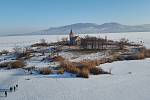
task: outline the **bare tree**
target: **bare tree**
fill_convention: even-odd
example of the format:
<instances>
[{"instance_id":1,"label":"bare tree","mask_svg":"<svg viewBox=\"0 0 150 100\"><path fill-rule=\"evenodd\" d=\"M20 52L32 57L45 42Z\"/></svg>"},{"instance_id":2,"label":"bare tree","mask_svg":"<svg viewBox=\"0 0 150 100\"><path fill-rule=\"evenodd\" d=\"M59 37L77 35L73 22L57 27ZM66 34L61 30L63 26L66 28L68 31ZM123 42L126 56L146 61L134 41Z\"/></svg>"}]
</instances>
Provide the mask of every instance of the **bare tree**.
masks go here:
<instances>
[{"instance_id":1,"label":"bare tree","mask_svg":"<svg viewBox=\"0 0 150 100\"><path fill-rule=\"evenodd\" d=\"M126 44L128 44L129 40L125 38L121 38L119 42L119 45L120 49L123 49Z\"/></svg>"},{"instance_id":2,"label":"bare tree","mask_svg":"<svg viewBox=\"0 0 150 100\"><path fill-rule=\"evenodd\" d=\"M68 38L67 37L63 37L61 40L64 42L67 42L68 40Z\"/></svg>"},{"instance_id":3,"label":"bare tree","mask_svg":"<svg viewBox=\"0 0 150 100\"><path fill-rule=\"evenodd\" d=\"M121 38L120 41L121 42L125 44L126 44L130 41L129 40L125 38Z\"/></svg>"},{"instance_id":4,"label":"bare tree","mask_svg":"<svg viewBox=\"0 0 150 100\"><path fill-rule=\"evenodd\" d=\"M10 52L7 50L3 50L2 49L1 54L6 54L6 55Z\"/></svg>"},{"instance_id":5,"label":"bare tree","mask_svg":"<svg viewBox=\"0 0 150 100\"><path fill-rule=\"evenodd\" d=\"M18 53L22 51L22 48L16 46L16 47L13 48L13 51L16 53Z\"/></svg>"},{"instance_id":6,"label":"bare tree","mask_svg":"<svg viewBox=\"0 0 150 100\"><path fill-rule=\"evenodd\" d=\"M46 43L46 40L45 39L41 39L40 42L42 43Z\"/></svg>"}]
</instances>

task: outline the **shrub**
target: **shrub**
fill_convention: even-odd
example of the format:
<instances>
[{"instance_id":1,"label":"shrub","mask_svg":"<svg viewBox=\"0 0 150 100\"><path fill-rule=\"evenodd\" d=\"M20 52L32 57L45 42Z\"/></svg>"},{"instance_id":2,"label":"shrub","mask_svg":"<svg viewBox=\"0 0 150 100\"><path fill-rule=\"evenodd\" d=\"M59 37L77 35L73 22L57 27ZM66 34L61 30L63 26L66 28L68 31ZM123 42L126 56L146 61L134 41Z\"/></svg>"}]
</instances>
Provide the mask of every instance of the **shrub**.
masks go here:
<instances>
[{"instance_id":1,"label":"shrub","mask_svg":"<svg viewBox=\"0 0 150 100\"><path fill-rule=\"evenodd\" d=\"M137 55L137 59L144 59L145 57L145 53L140 53Z\"/></svg>"},{"instance_id":2,"label":"shrub","mask_svg":"<svg viewBox=\"0 0 150 100\"><path fill-rule=\"evenodd\" d=\"M31 57L29 52L25 52L23 53L19 53L17 54L17 58L15 59L21 59L22 58L27 59L31 58Z\"/></svg>"},{"instance_id":3,"label":"shrub","mask_svg":"<svg viewBox=\"0 0 150 100\"><path fill-rule=\"evenodd\" d=\"M77 74L77 77L81 77L88 78L89 77L89 73L94 74L92 75L105 74L111 74L108 72L104 71L100 68L97 68L96 65L100 65L98 64L102 62L100 61L99 63L96 59L95 61L84 61L73 63L74 62L65 61L60 63L60 67L64 68L65 71L70 73Z\"/></svg>"},{"instance_id":4,"label":"shrub","mask_svg":"<svg viewBox=\"0 0 150 100\"><path fill-rule=\"evenodd\" d=\"M125 60L123 59L125 58L119 55L121 54L116 54L116 53L112 55L112 59L110 60L115 61Z\"/></svg>"},{"instance_id":5,"label":"shrub","mask_svg":"<svg viewBox=\"0 0 150 100\"><path fill-rule=\"evenodd\" d=\"M1 53L2 54L6 54L6 55L10 52L6 50L2 50Z\"/></svg>"},{"instance_id":6,"label":"shrub","mask_svg":"<svg viewBox=\"0 0 150 100\"><path fill-rule=\"evenodd\" d=\"M98 66L104 62L101 60L97 60L95 61L96 65L97 66Z\"/></svg>"},{"instance_id":7,"label":"shrub","mask_svg":"<svg viewBox=\"0 0 150 100\"><path fill-rule=\"evenodd\" d=\"M95 67L97 66L95 65L97 65L95 61L80 61L82 62L78 62L83 66L81 67L86 67L88 69Z\"/></svg>"},{"instance_id":8,"label":"shrub","mask_svg":"<svg viewBox=\"0 0 150 100\"><path fill-rule=\"evenodd\" d=\"M95 67L90 69L90 73L94 75L102 74L102 71L104 71L100 68Z\"/></svg>"},{"instance_id":9,"label":"shrub","mask_svg":"<svg viewBox=\"0 0 150 100\"><path fill-rule=\"evenodd\" d=\"M80 70L74 63L67 61L62 62L60 63L60 67L61 67L67 72L74 73L72 74L77 74L81 71Z\"/></svg>"},{"instance_id":10,"label":"shrub","mask_svg":"<svg viewBox=\"0 0 150 100\"><path fill-rule=\"evenodd\" d=\"M103 58L101 59L96 61L97 63L96 67L97 65L98 67L98 65L110 62L112 61L108 58Z\"/></svg>"},{"instance_id":11,"label":"shrub","mask_svg":"<svg viewBox=\"0 0 150 100\"><path fill-rule=\"evenodd\" d=\"M62 56L58 56L53 58L55 62L56 61L64 61L65 60Z\"/></svg>"},{"instance_id":12,"label":"shrub","mask_svg":"<svg viewBox=\"0 0 150 100\"><path fill-rule=\"evenodd\" d=\"M138 56L127 56L126 55L125 60L137 60L138 58Z\"/></svg>"},{"instance_id":13,"label":"shrub","mask_svg":"<svg viewBox=\"0 0 150 100\"><path fill-rule=\"evenodd\" d=\"M150 49L146 49L145 54L145 55L148 59L150 56Z\"/></svg>"},{"instance_id":14,"label":"shrub","mask_svg":"<svg viewBox=\"0 0 150 100\"><path fill-rule=\"evenodd\" d=\"M0 64L0 68L5 68L6 67L14 69L17 68L22 68L26 65L24 61L18 60L17 61L7 62L2 63Z\"/></svg>"},{"instance_id":15,"label":"shrub","mask_svg":"<svg viewBox=\"0 0 150 100\"><path fill-rule=\"evenodd\" d=\"M62 68L58 70L57 74L64 74L65 71L64 68Z\"/></svg>"},{"instance_id":16,"label":"shrub","mask_svg":"<svg viewBox=\"0 0 150 100\"><path fill-rule=\"evenodd\" d=\"M77 77L89 78L89 70L87 68L83 68L80 72L81 73L77 74Z\"/></svg>"},{"instance_id":17,"label":"shrub","mask_svg":"<svg viewBox=\"0 0 150 100\"><path fill-rule=\"evenodd\" d=\"M72 65L71 62L67 61L61 61L60 63L60 67L63 67L65 70L68 66L69 67Z\"/></svg>"},{"instance_id":18,"label":"shrub","mask_svg":"<svg viewBox=\"0 0 150 100\"><path fill-rule=\"evenodd\" d=\"M145 58L145 54L143 53L137 53L139 54L129 55L125 57L124 56L124 60L135 60L144 59Z\"/></svg>"},{"instance_id":19,"label":"shrub","mask_svg":"<svg viewBox=\"0 0 150 100\"><path fill-rule=\"evenodd\" d=\"M18 61L14 61L9 63L11 65L8 65L12 68L23 68L25 66L25 62L20 60L16 60Z\"/></svg>"},{"instance_id":20,"label":"shrub","mask_svg":"<svg viewBox=\"0 0 150 100\"><path fill-rule=\"evenodd\" d=\"M43 68L42 68L39 70L40 74L41 74L45 75L52 74L52 70L47 67Z\"/></svg>"},{"instance_id":21,"label":"shrub","mask_svg":"<svg viewBox=\"0 0 150 100\"><path fill-rule=\"evenodd\" d=\"M0 64L0 68L4 68L8 67L9 63L10 62L5 62Z\"/></svg>"},{"instance_id":22,"label":"shrub","mask_svg":"<svg viewBox=\"0 0 150 100\"><path fill-rule=\"evenodd\" d=\"M80 69L75 66L70 66L69 70L67 71L74 74L78 74L80 71Z\"/></svg>"},{"instance_id":23,"label":"shrub","mask_svg":"<svg viewBox=\"0 0 150 100\"><path fill-rule=\"evenodd\" d=\"M87 68L91 74L95 75L102 74L108 74L110 73L103 70L101 68L95 67L103 63L109 62L108 61L108 59L102 59L100 60L88 61L80 62L82 66L82 68Z\"/></svg>"}]
</instances>

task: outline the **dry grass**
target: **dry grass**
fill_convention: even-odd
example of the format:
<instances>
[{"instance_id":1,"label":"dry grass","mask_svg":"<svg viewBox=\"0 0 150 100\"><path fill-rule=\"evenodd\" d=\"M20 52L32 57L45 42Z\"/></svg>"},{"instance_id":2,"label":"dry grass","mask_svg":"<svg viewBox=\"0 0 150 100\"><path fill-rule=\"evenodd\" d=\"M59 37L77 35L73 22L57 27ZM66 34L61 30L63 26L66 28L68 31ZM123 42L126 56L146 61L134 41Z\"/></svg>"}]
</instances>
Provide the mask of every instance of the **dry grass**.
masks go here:
<instances>
[{"instance_id":1,"label":"dry grass","mask_svg":"<svg viewBox=\"0 0 150 100\"><path fill-rule=\"evenodd\" d=\"M86 68L82 68L84 69L81 69L80 73L76 76L78 77L89 78L89 70Z\"/></svg>"},{"instance_id":2,"label":"dry grass","mask_svg":"<svg viewBox=\"0 0 150 100\"><path fill-rule=\"evenodd\" d=\"M80 69L75 66L71 66L68 71L69 72L74 74L78 74L80 71Z\"/></svg>"},{"instance_id":3,"label":"dry grass","mask_svg":"<svg viewBox=\"0 0 150 100\"><path fill-rule=\"evenodd\" d=\"M87 61L81 62L81 63L83 67L84 68L88 69L89 73L94 75L103 74L109 74L109 73L103 70L99 67L95 67L105 62L105 59L104 61L102 60L95 60L93 61Z\"/></svg>"},{"instance_id":4,"label":"dry grass","mask_svg":"<svg viewBox=\"0 0 150 100\"><path fill-rule=\"evenodd\" d=\"M94 75L103 74L109 74L109 73L104 71L100 68L95 67L100 64L98 63L101 63L101 61L94 60L96 61L83 61L76 63L78 62L75 63L67 61L64 61L60 63L60 67L64 68L65 71L71 73L75 74L79 77L88 78L89 77L89 73Z\"/></svg>"},{"instance_id":5,"label":"dry grass","mask_svg":"<svg viewBox=\"0 0 150 100\"><path fill-rule=\"evenodd\" d=\"M7 50L3 50L2 49L1 54L6 54L6 55L10 52Z\"/></svg>"},{"instance_id":6,"label":"dry grass","mask_svg":"<svg viewBox=\"0 0 150 100\"><path fill-rule=\"evenodd\" d=\"M145 59L146 58L145 53L141 52L140 53L131 55L127 55L125 58L123 55L122 59L123 57L123 60L136 60ZM118 60L119 60L119 59L118 58Z\"/></svg>"},{"instance_id":7,"label":"dry grass","mask_svg":"<svg viewBox=\"0 0 150 100\"><path fill-rule=\"evenodd\" d=\"M103 72L104 71L100 68L95 67L90 69L90 73L94 75L102 74Z\"/></svg>"},{"instance_id":8,"label":"dry grass","mask_svg":"<svg viewBox=\"0 0 150 100\"><path fill-rule=\"evenodd\" d=\"M15 68L22 68L26 65L24 61L18 60L17 61L11 62L10 63L10 67L14 69Z\"/></svg>"},{"instance_id":9,"label":"dry grass","mask_svg":"<svg viewBox=\"0 0 150 100\"><path fill-rule=\"evenodd\" d=\"M78 74L80 71L81 70L77 67L71 62L67 61L64 61L60 63L60 66L67 72L73 73L74 74Z\"/></svg>"},{"instance_id":10,"label":"dry grass","mask_svg":"<svg viewBox=\"0 0 150 100\"><path fill-rule=\"evenodd\" d=\"M83 66L81 67L86 67L88 69L92 68L97 66L97 62L95 61L80 61L82 62L78 62Z\"/></svg>"},{"instance_id":11,"label":"dry grass","mask_svg":"<svg viewBox=\"0 0 150 100\"><path fill-rule=\"evenodd\" d=\"M61 56L58 56L53 58L55 62L56 61L64 61L66 59Z\"/></svg>"},{"instance_id":12,"label":"dry grass","mask_svg":"<svg viewBox=\"0 0 150 100\"><path fill-rule=\"evenodd\" d=\"M137 56L137 59L145 59L146 56L144 52L141 52L143 53L139 53Z\"/></svg>"},{"instance_id":13,"label":"dry grass","mask_svg":"<svg viewBox=\"0 0 150 100\"><path fill-rule=\"evenodd\" d=\"M150 49L146 49L145 54L146 57L149 58L150 58Z\"/></svg>"},{"instance_id":14,"label":"dry grass","mask_svg":"<svg viewBox=\"0 0 150 100\"><path fill-rule=\"evenodd\" d=\"M11 69L22 68L26 65L24 61L18 60L17 61L5 62L0 64L0 68L6 68L6 67Z\"/></svg>"},{"instance_id":15,"label":"dry grass","mask_svg":"<svg viewBox=\"0 0 150 100\"><path fill-rule=\"evenodd\" d=\"M139 53L133 54L124 54L122 55L118 54L112 55L113 59L112 57L111 62L116 61L129 60L136 60L145 59L147 57L146 54L146 50L140 52ZM108 62L109 62L109 61L108 60Z\"/></svg>"},{"instance_id":16,"label":"dry grass","mask_svg":"<svg viewBox=\"0 0 150 100\"><path fill-rule=\"evenodd\" d=\"M57 74L64 74L65 71L64 68L62 68L58 70Z\"/></svg>"},{"instance_id":17,"label":"dry grass","mask_svg":"<svg viewBox=\"0 0 150 100\"><path fill-rule=\"evenodd\" d=\"M5 62L0 64L0 68L4 68L8 67L9 63L10 62Z\"/></svg>"},{"instance_id":18,"label":"dry grass","mask_svg":"<svg viewBox=\"0 0 150 100\"><path fill-rule=\"evenodd\" d=\"M112 59L110 60L115 61L119 61L123 59L125 59L121 57L120 54L115 53L115 54L112 55Z\"/></svg>"},{"instance_id":19,"label":"dry grass","mask_svg":"<svg viewBox=\"0 0 150 100\"><path fill-rule=\"evenodd\" d=\"M45 67L40 69L39 70L40 74L47 75L52 74L52 70L47 67Z\"/></svg>"}]
</instances>

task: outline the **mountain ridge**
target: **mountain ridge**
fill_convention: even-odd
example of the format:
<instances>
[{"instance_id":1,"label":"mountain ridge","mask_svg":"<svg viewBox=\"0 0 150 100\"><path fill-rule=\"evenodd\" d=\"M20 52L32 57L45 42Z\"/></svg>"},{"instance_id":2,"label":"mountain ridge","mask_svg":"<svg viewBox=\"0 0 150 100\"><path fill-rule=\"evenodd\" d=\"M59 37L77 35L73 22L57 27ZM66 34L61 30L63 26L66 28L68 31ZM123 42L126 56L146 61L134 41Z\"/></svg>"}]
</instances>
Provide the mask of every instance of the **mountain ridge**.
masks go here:
<instances>
[{"instance_id":1,"label":"mountain ridge","mask_svg":"<svg viewBox=\"0 0 150 100\"><path fill-rule=\"evenodd\" d=\"M113 22L109 23L106 23L99 25L95 23L77 23L69 25L62 26L56 27L52 27L48 29L39 31L37 32L33 32L29 34L48 35L57 35L68 34L71 29L75 32L79 34L87 34L102 33L112 33L127 32L150 32L150 24L136 25L133 26L129 25L124 25L119 23Z\"/></svg>"},{"instance_id":2,"label":"mountain ridge","mask_svg":"<svg viewBox=\"0 0 150 100\"><path fill-rule=\"evenodd\" d=\"M72 28L73 32L74 32L78 34L92 34L109 33L116 33L133 32L150 32L150 24L134 25L124 25L119 23L113 22L109 22L111 23L105 23L98 25L100 24L92 23L78 23L67 25L56 27L51 27L47 29L34 32L21 34L7 34L6 36L21 35L65 35L69 33ZM0 36L4 36L6 35L0 35Z\"/></svg>"}]
</instances>

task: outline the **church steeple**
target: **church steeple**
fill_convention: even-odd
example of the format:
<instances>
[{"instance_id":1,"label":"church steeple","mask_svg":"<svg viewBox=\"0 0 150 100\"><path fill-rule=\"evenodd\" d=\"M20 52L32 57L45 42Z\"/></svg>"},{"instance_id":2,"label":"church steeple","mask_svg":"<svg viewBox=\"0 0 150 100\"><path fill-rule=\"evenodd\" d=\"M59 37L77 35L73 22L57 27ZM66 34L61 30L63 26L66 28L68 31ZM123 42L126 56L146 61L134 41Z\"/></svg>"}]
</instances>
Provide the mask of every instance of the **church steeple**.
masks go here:
<instances>
[{"instance_id":1,"label":"church steeple","mask_svg":"<svg viewBox=\"0 0 150 100\"><path fill-rule=\"evenodd\" d=\"M76 45L77 44L76 39L77 41L78 36L76 36L76 35L72 30L71 28L69 35L70 40L69 43L71 45Z\"/></svg>"},{"instance_id":2,"label":"church steeple","mask_svg":"<svg viewBox=\"0 0 150 100\"><path fill-rule=\"evenodd\" d=\"M72 30L71 28L69 35L71 36L69 37L74 37L75 35Z\"/></svg>"},{"instance_id":3,"label":"church steeple","mask_svg":"<svg viewBox=\"0 0 150 100\"><path fill-rule=\"evenodd\" d=\"M71 28L70 33L70 34L73 33Z\"/></svg>"}]
</instances>

